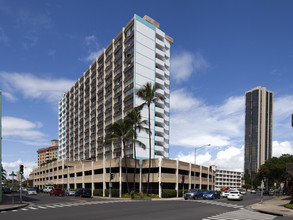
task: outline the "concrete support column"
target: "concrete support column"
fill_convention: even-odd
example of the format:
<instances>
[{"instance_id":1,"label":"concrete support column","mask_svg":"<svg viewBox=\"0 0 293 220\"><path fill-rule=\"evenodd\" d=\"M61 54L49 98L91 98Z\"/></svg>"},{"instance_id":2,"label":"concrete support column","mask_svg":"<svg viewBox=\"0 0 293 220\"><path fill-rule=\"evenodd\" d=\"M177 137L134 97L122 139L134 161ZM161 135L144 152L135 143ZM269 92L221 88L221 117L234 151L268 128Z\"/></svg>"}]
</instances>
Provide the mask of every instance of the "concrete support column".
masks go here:
<instances>
[{"instance_id":1,"label":"concrete support column","mask_svg":"<svg viewBox=\"0 0 293 220\"><path fill-rule=\"evenodd\" d=\"M84 177L85 176L84 169L84 163L86 162L82 162L82 188L85 188Z\"/></svg>"},{"instance_id":2,"label":"concrete support column","mask_svg":"<svg viewBox=\"0 0 293 220\"><path fill-rule=\"evenodd\" d=\"M139 191L141 194L142 190L142 160L139 160L140 169L138 170L140 170L139 177Z\"/></svg>"},{"instance_id":3,"label":"concrete support column","mask_svg":"<svg viewBox=\"0 0 293 220\"><path fill-rule=\"evenodd\" d=\"M200 164L200 170L199 174L200 178L199 189L202 189L202 167Z\"/></svg>"},{"instance_id":4,"label":"concrete support column","mask_svg":"<svg viewBox=\"0 0 293 220\"><path fill-rule=\"evenodd\" d=\"M207 189L210 190L209 187L210 187L209 184L209 174L210 170L208 166L208 175L207 173L208 177L207 180L208 184Z\"/></svg>"},{"instance_id":5,"label":"concrete support column","mask_svg":"<svg viewBox=\"0 0 293 220\"><path fill-rule=\"evenodd\" d=\"M158 175L159 187L158 185L159 191L159 198L162 198L162 175L161 171L162 163L162 158L159 158L159 171Z\"/></svg>"},{"instance_id":6,"label":"concrete support column","mask_svg":"<svg viewBox=\"0 0 293 220\"><path fill-rule=\"evenodd\" d=\"M176 168L176 187L177 195L176 195L178 198L178 193L179 185L178 181L179 175L179 162L177 158L176 165L177 165Z\"/></svg>"},{"instance_id":7,"label":"concrete support column","mask_svg":"<svg viewBox=\"0 0 293 220\"><path fill-rule=\"evenodd\" d=\"M106 184L105 179L105 175L106 171L105 166L105 157L104 155L103 164L103 197L105 197Z\"/></svg>"},{"instance_id":8,"label":"concrete support column","mask_svg":"<svg viewBox=\"0 0 293 220\"><path fill-rule=\"evenodd\" d=\"M120 156L119 165L119 196L121 199L122 195L122 159Z\"/></svg>"},{"instance_id":9,"label":"concrete support column","mask_svg":"<svg viewBox=\"0 0 293 220\"><path fill-rule=\"evenodd\" d=\"M92 191L92 195L93 197L94 188L95 190L94 183L94 161L91 161L91 173L92 171L91 180Z\"/></svg>"},{"instance_id":10,"label":"concrete support column","mask_svg":"<svg viewBox=\"0 0 293 220\"><path fill-rule=\"evenodd\" d=\"M74 163L74 189L78 188L77 187L76 178L76 163Z\"/></svg>"},{"instance_id":11,"label":"concrete support column","mask_svg":"<svg viewBox=\"0 0 293 220\"><path fill-rule=\"evenodd\" d=\"M191 178L192 170L192 166L190 162L189 165L189 184L188 188L190 191L191 187Z\"/></svg>"}]
</instances>

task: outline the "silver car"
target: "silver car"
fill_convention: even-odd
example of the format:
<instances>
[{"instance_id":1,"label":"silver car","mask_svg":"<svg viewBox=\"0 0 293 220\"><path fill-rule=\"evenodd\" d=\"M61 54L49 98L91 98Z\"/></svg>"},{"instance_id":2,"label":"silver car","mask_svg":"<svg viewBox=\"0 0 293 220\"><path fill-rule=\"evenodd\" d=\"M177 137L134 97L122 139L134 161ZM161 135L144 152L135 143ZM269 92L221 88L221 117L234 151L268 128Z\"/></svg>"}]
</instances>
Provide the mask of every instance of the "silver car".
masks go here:
<instances>
[{"instance_id":1,"label":"silver car","mask_svg":"<svg viewBox=\"0 0 293 220\"><path fill-rule=\"evenodd\" d=\"M65 192L65 196L75 196L75 191L74 190L66 189Z\"/></svg>"},{"instance_id":2,"label":"silver car","mask_svg":"<svg viewBox=\"0 0 293 220\"><path fill-rule=\"evenodd\" d=\"M37 195L37 192L35 188L28 188L26 194L27 195Z\"/></svg>"}]
</instances>

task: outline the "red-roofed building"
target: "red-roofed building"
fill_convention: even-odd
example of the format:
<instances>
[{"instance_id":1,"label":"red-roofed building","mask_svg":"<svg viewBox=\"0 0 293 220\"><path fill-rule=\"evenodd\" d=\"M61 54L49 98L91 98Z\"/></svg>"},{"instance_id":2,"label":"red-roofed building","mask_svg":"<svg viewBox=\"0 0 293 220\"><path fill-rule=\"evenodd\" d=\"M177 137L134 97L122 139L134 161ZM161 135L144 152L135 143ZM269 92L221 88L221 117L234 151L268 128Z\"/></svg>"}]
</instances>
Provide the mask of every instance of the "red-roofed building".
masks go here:
<instances>
[{"instance_id":1,"label":"red-roofed building","mask_svg":"<svg viewBox=\"0 0 293 220\"><path fill-rule=\"evenodd\" d=\"M58 159L58 140L51 140L51 146L46 148L42 148L37 151L38 155L38 166L39 166L44 163L50 160L54 159Z\"/></svg>"}]
</instances>

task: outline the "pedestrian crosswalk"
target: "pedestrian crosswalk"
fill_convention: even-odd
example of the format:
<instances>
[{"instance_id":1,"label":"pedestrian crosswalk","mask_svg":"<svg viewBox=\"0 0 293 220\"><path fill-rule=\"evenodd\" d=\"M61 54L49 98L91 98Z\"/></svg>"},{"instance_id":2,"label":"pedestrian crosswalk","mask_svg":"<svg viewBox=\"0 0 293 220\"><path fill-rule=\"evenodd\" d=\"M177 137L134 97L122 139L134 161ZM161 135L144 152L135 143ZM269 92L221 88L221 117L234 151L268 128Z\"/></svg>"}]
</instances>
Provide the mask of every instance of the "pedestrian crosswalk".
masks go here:
<instances>
[{"instance_id":1,"label":"pedestrian crosswalk","mask_svg":"<svg viewBox=\"0 0 293 220\"><path fill-rule=\"evenodd\" d=\"M218 219L225 220L229 220L233 219L242 220L272 220L277 217L276 216L260 213L251 211L244 209L240 209L238 210L221 214L205 218L201 219L204 220L220 220Z\"/></svg>"},{"instance_id":2,"label":"pedestrian crosswalk","mask_svg":"<svg viewBox=\"0 0 293 220\"><path fill-rule=\"evenodd\" d=\"M212 200L190 200L188 201L193 201L195 202L207 204L212 205L214 205L226 207L238 209L242 209L245 208L241 205L238 205L234 204L221 202Z\"/></svg>"},{"instance_id":3,"label":"pedestrian crosswalk","mask_svg":"<svg viewBox=\"0 0 293 220\"><path fill-rule=\"evenodd\" d=\"M16 212L23 211L38 210L51 209L67 207L73 207L87 205L107 204L114 203L122 203L139 202L144 200L111 200L105 201L107 200L101 200L103 201L99 201L81 202L71 202L59 203L49 204L35 205L31 205L24 208L13 210L11 211ZM8 211L3 211L0 213L5 213Z\"/></svg>"}]
</instances>

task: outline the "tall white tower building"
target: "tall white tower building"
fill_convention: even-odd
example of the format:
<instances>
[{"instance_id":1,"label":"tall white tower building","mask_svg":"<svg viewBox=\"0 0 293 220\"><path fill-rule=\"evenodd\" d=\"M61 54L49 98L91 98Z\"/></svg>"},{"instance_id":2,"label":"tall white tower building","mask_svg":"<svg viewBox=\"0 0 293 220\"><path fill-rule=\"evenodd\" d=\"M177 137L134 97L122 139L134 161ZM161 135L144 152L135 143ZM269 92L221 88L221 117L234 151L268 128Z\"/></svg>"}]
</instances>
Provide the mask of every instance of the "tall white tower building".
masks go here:
<instances>
[{"instance_id":1,"label":"tall white tower building","mask_svg":"<svg viewBox=\"0 0 293 220\"><path fill-rule=\"evenodd\" d=\"M120 143L104 146L105 128L110 124L125 117L128 112L143 102L137 97L136 92L139 88L149 82L156 84L158 88L157 93L166 97L164 101L159 101L151 106L152 148L152 158L160 157L169 158L169 118L170 106L170 47L173 42L173 39L160 30L159 23L147 16L141 17L134 15L133 19L128 23L90 67L84 73L67 93L62 98L59 103L59 159L67 159L74 160L89 159L102 160L106 158L113 158L122 156L122 147ZM148 158L149 153L148 134L142 132L138 134L138 139L145 144L145 148L138 146L134 146L131 142L127 142L126 153L128 157L133 157L133 152L135 147L137 158L142 159ZM148 116L147 106L142 111L142 118L147 120Z\"/></svg>"}]
</instances>

